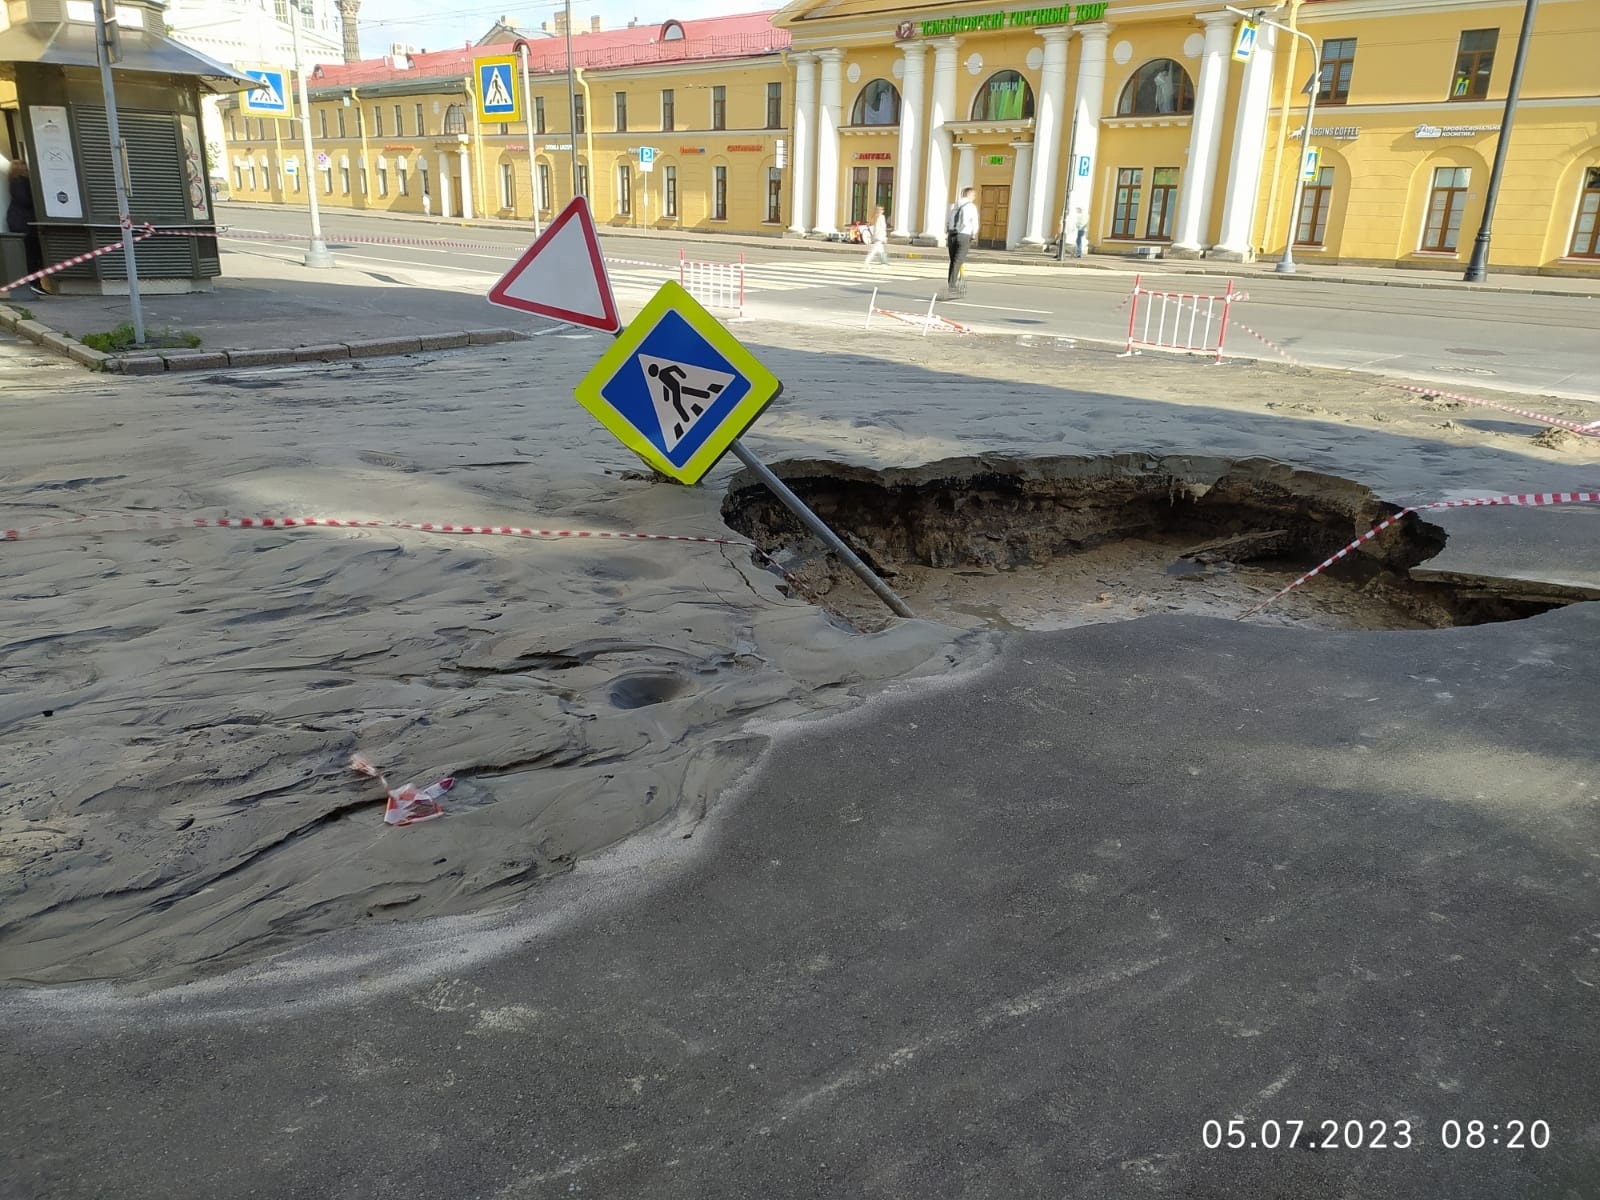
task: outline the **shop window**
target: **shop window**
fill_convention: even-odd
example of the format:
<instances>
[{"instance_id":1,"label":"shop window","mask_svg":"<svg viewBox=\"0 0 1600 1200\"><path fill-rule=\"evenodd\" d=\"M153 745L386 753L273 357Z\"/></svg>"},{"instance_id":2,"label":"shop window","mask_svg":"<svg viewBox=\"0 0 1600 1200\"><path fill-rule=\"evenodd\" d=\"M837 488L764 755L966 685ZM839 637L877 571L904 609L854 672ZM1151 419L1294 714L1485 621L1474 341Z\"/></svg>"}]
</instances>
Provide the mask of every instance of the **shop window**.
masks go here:
<instances>
[{"instance_id":1,"label":"shop window","mask_svg":"<svg viewBox=\"0 0 1600 1200\"><path fill-rule=\"evenodd\" d=\"M340 171L341 188L344 195L351 195L351 184L350 171L348 166L341 166Z\"/></svg>"},{"instance_id":2,"label":"shop window","mask_svg":"<svg viewBox=\"0 0 1600 1200\"><path fill-rule=\"evenodd\" d=\"M876 170L874 204L882 207L886 214L893 214L894 167L880 167Z\"/></svg>"},{"instance_id":3,"label":"shop window","mask_svg":"<svg viewBox=\"0 0 1600 1200\"><path fill-rule=\"evenodd\" d=\"M1319 104L1343 104L1347 102L1356 49L1356 38L1324 39L1321 50L1321 62L1317 100Z\"/></svg>"},{"instance_id":4,"label":"shop window","mask_svg":"<svg viewBox=\"0 0 1600 1200\"><path fill-rule=\"evenodd\" d=\"M718 131L727 129L726 98L726 86L716 85L711 88L712 94L711 128Z\"/></svg>"},{"instance_id":5,"label":"shop window","mask_svg":"<svg viewBox=\"0 0 1600 1200\"><path fill-rule=\"evenodd\" d=\"M1111 236L1118 238L1132 238L1137 236L1137 219L1142 189L1142 168L1123 168L1118 170Z\"/></svg>"},{"instance_id":6,"label":"shop window","mask_svg":"<svg viewBox=\"0 0 1600 1200\"><path fill-rule=\"evenodd\" d=\"M874 79L862 88L856 99L851 113L850 124L854 126L898 126L900 119L900 94L891 82L883 79Z\"/></svg>"},{"instance_id":7,"label":"shop window","mask_svg":"<svg viewBox=\"0 0 1600 1200\"><path fill-rule=\"evenodd\" d=\"M1424 231L1420 250L1432 252L1454 252L1457 248L1470 173L1468 168L1443 167L1435 169Z\"/></svg>"},{"instance_id":8,"label":"shop window","mask_svg":"<svg viewBox=\"0 0 1600 1200\"><path fill-rule=\"evenodd\" d=\"M673 166L666 166L663 170L663 212L665 217L672 218L677 218L679 214L678 203L677 168Z\"/></svg>"},{"instance_id":9,"label":"shop window","mask_svg":"<svg viewBox=\"0 0 1600 1200\"><path fill-rule=\"evenodd\" d=\"M1456 65L1450 95L1451 100L1481 99L1487 96L1498 36L1498 29L1466 30L1461 34Z\"/></svg>"},{"instance_id":10,"label":"shop window","mask_svg":"<svg viewBox=\"0 0 1600 1200\"><path fill-rule=\"evenodd\" d=\"M865 167L853 167L851 173L850 212L850 223L858 224L865 221L869 187L869 169Z\"/></svg>"},{"instance_id":11,"label":"shop window","mask_svg":"<svg viewBox=\"0 0 1600 1200\"><path fill-rule=\"evenodd\" d=\"M514 169L510 163L501 163L500 168L501 209L514 209L515 192Z\"/></svg>"},{"instance_id":12,"label":"shop window","mask_svg":"<svg viewBox=\"0 0 1600 1200\"><path fill-rule=\"evenodd\" d=\"M627 93L623 91L617 91L614 96L615 110L615 132L626 132L628 128L627 103Z\"/></svg>"},{"instance_id":13,"label":"shop window","mask_svg":"<svg viewBox=\"0 0 1600 1200\"><path fill-rule=\"evenodd\" d=\"M631 215L632 208L631 201L631 170L629 165L618 165L617 172L617 212L621 215Z\"/></svg>"},{"instance_id":14,"label":"shop window","mask_svg":"<svg viewBox=\"0 0 1600 1200\"><path fill-rule=\"evenodd\" d=\"M582 134L586 132L586 117L583 94L573 93L572 102L574 118L573 123L575 133Z\"/></svg>"},{"instance_id":15,"label":"shop window","mask_svg":"<svg viewBox=\"0 0 1600 1200\"><path fill-rule=\"evenodd\" d=\"M424 162L419 161L418 166L419 190L425 200L431 196L429 174L427 166Z\"/></svg>"},{"instance_id":16,"label":"shop window","mask_svg":"<svg viewBox=\"0 0 1600 1200\"><path fill-rule=\"evenodd\" d=\"M784 127L782 105L782 82L768 82L767 87L767 106L766 129L779 129Z\"/></svg>"},{"instance_id":17,"label":"shop window","mask_svg":"<svg viewBox=\"0 0 1600 1200\"><path fill-rule=\"evenodd\" d=\"M545 163L538 163L538 184L539 192L538 203L541 211L549 211L553 208L552 200L553 192L551 167Z\"/></svg>"},{"instance_id":18,"label":"shop window","mask_svg":"<svg viewBox=\"0 0 1600 1200\"><path fill-rule=\"evenodd\" d=\"M1569 254L1574 257L1600 258L1600 167L1590 167L1585 170L1584 188L1581 194L1578 213Z\"/></svg>"},{"instance_id":19,"label":"shop window","mask_svg":"<svg viewBox=\"0 0 1600 1200\"><path fill-rule=\"evenodd\" d=\"M675 130L675 93L673 89L663 89L661 93L661 131L670 132Z\"/></svg>"},{"instance_id":20,"label":"shop window","mask_svg":"<svg viewBox=\"0 0 1600 1200\"><path fill-rule=\"evenodd\" d=\"M766 222L773 224L782 223L782 173L776 166L767 169L767 189Z\"/></svg>"},{"instance_id":21,"label":"shop window","mask_svg":"<svg viewBox=\"0 0 1600 1200\"><path fill-rule=\"evenodd\" d=\"M452 104L445 111L442 128L442 134L447 135L459 135L467 132L466 114L463 106L458 104Z\"/></svg>"},{"instance_id":22,"label":"shop window","mask_svg":"<svg viewBox=\"0 0 1600 1200\"><path fill-rule=\"evenodd\" d=\"M380 197L387 197L389 193L389 189L388 170L386 166L380 165L377 170L378 193Z\"/></svg>"},{"instance_id":23,"label":"shop window","mask_svg":"<svg viewBox=\"0 0 1600 1200\"><path fill-rule=\"evenodd\" d=\"M1324 243L1325 229L1334 183L1334 167L1323 165L1314 181L1303 186L1301 205L1297 221L1296 244L1321 247Z\"/></svg>"},{"instance_id":24,"label":"shop window","mask_svg":"<svg viewBox=\"0 0 1600 1200\"><path fill-rule=\"evenodd\" d=\"M713 193L713 207L712 216L714 220L725 221L727 217L727 166L714 166Z\"/></svg>"},{"instance_id":25,"label":"shop window","mask_svg":"<svg viewBox=\"0 0 1600 1200\"><path fill-rule=\"evenodd\" d=\"M535 133L543 135L546 131L546 121L544 97L534 97L534 121Z\"/></svg>"},{"instance_id":26,"label":"shop window","mask_svg":"<svg viewBox=\"0 0 1600 1200\"><path fill-rule=\"evenodd\" d=\"M1176 208L1180 169L1175 167L1153 169L1146 232L1147 239L1170 241Z\"/></svg>"},{"instance_id":27,"label":"shop window","mask_svg":"<svg viewBox=\"0 0 1600 1200\"><path fill-rule=\"evenodd\" d=\"M1026 80L1016 71L1006 70L993 75L976 93L970 117L975 121L1010 121L1031 119L1034 114L1034 95Z\"/></svg>"},{"instance_id":28,"label":"shop window","mask_svg":"<svg viewBox=\"0 0 1600 1200\"><path fill-rule=\"evenodd\" d=\"M1156 115L1193 113L1194 107L1193 83L1185 69L1172 59L1157 59L1145 64L1136 71L1124 88L1117 107L1117 115Z\"/></svg>"},{"instance_id":29,"label":"shop window","mask_svg":"<svg viewBox=\"0 0 1600 1200\"><path fill-rule=\"evenodd\" d=\"M400 196L404 197L409 195L409 176L408 171L402 160L402 164L397 167L396 177L397 189Z\"/></svg>"}]
</instances>

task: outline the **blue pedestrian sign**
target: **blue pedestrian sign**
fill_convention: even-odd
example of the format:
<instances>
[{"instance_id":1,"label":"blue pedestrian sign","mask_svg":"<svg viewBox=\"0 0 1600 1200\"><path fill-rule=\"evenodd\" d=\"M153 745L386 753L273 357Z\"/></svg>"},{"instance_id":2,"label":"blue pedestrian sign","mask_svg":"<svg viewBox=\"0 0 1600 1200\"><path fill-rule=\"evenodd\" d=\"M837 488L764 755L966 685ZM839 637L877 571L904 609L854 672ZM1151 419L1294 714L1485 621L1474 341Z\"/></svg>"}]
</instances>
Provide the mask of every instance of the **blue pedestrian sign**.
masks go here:
<instances>
[{"instance_id":1,"label":"blue pedestrian sign","mask_svg":"<svg viewBox=\"0 0 1600 1200\"><path fill-rule=\"evenodd\" d=\"M687 485L699 482L782 390L780 381L678 283L666 282L575 389L576 398L615 436L659 472Z\"/></svg>"},{"instance_id":2,"label":"blue pedestrian sign","mask_svg":"<svg viewBox=\"0 0 1600 1200\"><path fill-rule=\"evenodd\" d=\"M477 107L480 122L514 122L522 120L520 93L514 83L515 57L507 55L474 59L477 88Z\"/></svg>"},{"instance_id":3,"label":"blue pedestrian sign","mask_svg":"<svg viewBox=\"0 0 1600 1200\"><path fill-rule=\"evenodd\" d=\"M256 87L240 94L240 111L242 115L284 118L292 116L288 71L280 68L246 68L242 73L258 82Z\"/></svg>"},{"instance_id":4,"label":"blue pedestrian sign","mask_svg":"<svg viewBox=\"0 0 1600 1200\"><path fill-rule=\"evenodd\" d=\"M1240 25L1236 38L1232 56L1235 61L1244 63L1249 61L1257 44L1259 27L1255 23L1248 21L1243 21Z\"/></svg>"}]
</instances>

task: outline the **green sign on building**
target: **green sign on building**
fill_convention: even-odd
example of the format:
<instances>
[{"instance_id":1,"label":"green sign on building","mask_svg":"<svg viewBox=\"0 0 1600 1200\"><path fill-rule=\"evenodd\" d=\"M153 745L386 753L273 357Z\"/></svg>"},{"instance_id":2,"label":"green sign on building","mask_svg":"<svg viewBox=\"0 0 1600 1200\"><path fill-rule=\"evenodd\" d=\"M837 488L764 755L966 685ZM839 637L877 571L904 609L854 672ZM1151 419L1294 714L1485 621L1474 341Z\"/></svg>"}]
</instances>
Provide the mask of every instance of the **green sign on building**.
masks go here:
<instances>
[{"instance_id":1,"label":"green sign on building","mask_svg":"<svg viewBox=\"0 0 1600 1200\"><path fill-rule=\"evenodd\" d=\"M976 15L920 21L919 29L922 36L929 37L1008 28L1060 25L1096 21L1104 17L1108 8L1107 0L1022 10L1002 11Z\"/></svg>"}]
</instances>

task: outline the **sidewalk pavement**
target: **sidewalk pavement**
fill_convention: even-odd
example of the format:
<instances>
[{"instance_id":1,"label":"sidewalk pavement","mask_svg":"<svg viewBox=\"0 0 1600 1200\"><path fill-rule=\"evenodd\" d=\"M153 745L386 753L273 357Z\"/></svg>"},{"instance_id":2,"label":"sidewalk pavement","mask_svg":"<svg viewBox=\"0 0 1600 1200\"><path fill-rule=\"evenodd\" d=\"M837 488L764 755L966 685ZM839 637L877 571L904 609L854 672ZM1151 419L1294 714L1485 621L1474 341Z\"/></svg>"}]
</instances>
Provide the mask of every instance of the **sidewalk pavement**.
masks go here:
<instances>
[{"instance_id":1,"label":"sidewalk pavement","mask_svg":"<svg viewBox=\"0 0 1600 1200\"><path fill-rule=\"evenodd\" d=\"M1293 281L1481 292L1501 292L1600 299L1600 265L1589 277L1513 273L1492 268L1486 283L1467 283L1462 279L1463 263L1446 270L1418 267L1320 263L1316 251L1298 251L1293 275L1276 274L1277 259L1265 259L1252 263L1166 258L1147 260L1126 255L1094 253L1082 261L1070 256L1058 262L1053 251L973 250L969 261L1061 266L1064 270L1083 269L1147 275L1195 274L1247 278L1264 276ZM727 234L689 230L644 229L603 223L598 230L606 238L635 238L684 244L791 250L803 248L821 253L861 255L862 246L809 238ZM521 229L534 236L534 223L493 218L458 219L351 209L324 210L324 217L347 217L459 228ZM218 207L224 221L230 211L285 211L282 206L230 201ZM902 245L895 245L894 253L908 257L944 257L943 248Z\"/></svg>"}]
</instances>

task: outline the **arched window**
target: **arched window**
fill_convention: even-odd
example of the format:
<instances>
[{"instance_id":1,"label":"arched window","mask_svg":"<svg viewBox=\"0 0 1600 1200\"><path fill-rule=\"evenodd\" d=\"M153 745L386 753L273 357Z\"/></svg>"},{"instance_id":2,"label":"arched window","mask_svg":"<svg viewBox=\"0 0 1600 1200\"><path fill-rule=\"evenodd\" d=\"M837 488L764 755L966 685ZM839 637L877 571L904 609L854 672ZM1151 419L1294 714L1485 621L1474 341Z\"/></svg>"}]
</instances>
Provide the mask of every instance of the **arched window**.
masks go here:
<instances>
[{"instance_id":1,"label":"arched window","mask_svg":"<svg viewBox=\"0 0 1600 1200\"><path fill-rule=\"evenodd\" d=\"M659 35L659 41L683 40L686 36L685 31L681 23L674 19L670 19L662 24Z\"/></svg>"},{"instance_id":2,"label":"arched window","mask_svg":"<svg viewBox=\"0 0 1600 1200\"><path fill-rule=\"evenodd\" d=\"M900 118L900 95L892 83L881 78L870 81L859 93L852 110L850 124L856 126L885 126L898 125Z\"/></svg>"},{"instance_id":3,"label":"arched window","mask_svg":"<svg viewBox=\"0 0 1600 1200\"><path fill-rule=\"evenodd\" d=\"M1026 80L1017 71L1007 70L996 73L977 91L972 108L972 119L976 121L1009 121L1031 119L1034 115L1034 95Z\"/></svg>"},{"instance_id":4,"label":"arched window","mask_svg":"<svg viewBox=\"0 0 1600 1200\"><path fill-rule=\"evenodd\" d=\"M1117 115L1158 115L1194 112L1194 94L1192 81L1182 66L1172 59L1157 59L1146 63L1137 70L1124 88L1117 107Z\"/></svg>"},{"instance_id":5,"label":"arched window","mask_svg":"<svg viewBox=\"0 0 1600 1200\"><path fill-rule=\"evenodd\" d=\"M444 116L442 132L446 135L465 134L467 129L464 107L453 103L447 109Z\"/></svg>"}]
</instances>

